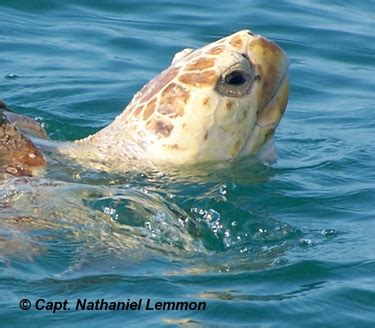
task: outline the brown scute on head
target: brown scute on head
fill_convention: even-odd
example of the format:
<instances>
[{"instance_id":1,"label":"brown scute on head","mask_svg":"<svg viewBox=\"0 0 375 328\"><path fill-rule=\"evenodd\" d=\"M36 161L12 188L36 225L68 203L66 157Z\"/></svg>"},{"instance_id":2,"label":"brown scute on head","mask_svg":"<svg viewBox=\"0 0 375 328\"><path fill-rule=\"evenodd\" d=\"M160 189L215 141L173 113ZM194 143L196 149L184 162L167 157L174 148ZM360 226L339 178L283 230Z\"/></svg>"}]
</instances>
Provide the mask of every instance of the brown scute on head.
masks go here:
<instances>
[{"instance_id":1,"label":"brown scute on head","mask_svg":"<svg viewBox=\"0 0 375 328\"><path fill-rule=\"evenodd\" d=\"M208 96L204 98L202 102L203 105L206 106L209 104L210 98L209 96Z\"/></svg>"},{"instance_id":2,"label":"brown scute on head","mask_svg":"<svg viewBox=\"0 0 375 328\"><path fill-rule=\"evenodd\" d=\"M162 119L151 118L151 119L146 125L147 129L148 129L155 133L160 137L168 137L173 129L173 125L169 122L161 120Z\"/></svg>"},{"instance_id":3,"label":"brown scute on head","mask_svg":"<svg viewBox=\"0 0 375 328\"><path fill-rule=\"evenodd\" d=\"M207 69L213 67L215 63L215 59L214 58L210 58L202 57L194 61L186 67L186 70L189 71L202 70Z\"/></svg>"},{"instance_id":4,"label":"brown scute on head","mask_svg":"<svg viewBox=\"0 0 375 328\"><path fill-rule=\"evenodd\" d=\"M161 102L166 101L166 103L172 103L171 98L173 97L178 98L182 103L186 104L190 96L190 92L181 86L175 83L171 83L163 90Z\"/></svg>"},{"instance_id":5,"label":"brown scute on head","mask_svg":"<svg viewBox=\"0 0 375 328\"><path fill-rule=\"evenodd\" d=\"M281 50L277 45L266 39L262 37L260 37L249 43L249 47L248 45L249 50L260 46L263 51L263 53L272 52L272 53L276 52L280 52Z\"/></svg>"},{"instance_id":6,"label":"brown scute on head","mask_svg":"<svg viewBox=\"0 0 375 328\"><path fill-rule=\"evenodd\" d=\"M160 92L164 87L166 85L175 78L179 71L179 67L171 67L164 71L144 86L137 97L138 98L139 97L141 103L149 101L152 97Z\"/></svg>"},{"instance_id":7,"label":"brown scute on head","mask_svg":"<svg viewBox=\"0 0 375 328\"><path fill-rule=\"evenodd\" d=\"M154 113L156 105L156 98L153 98L146 106L146 107L143 113L143 119L146 120Z\"/></svg>"},{"instance_id":8,"label":"brown scute on head","mask_svg":"<svg viewBox=\"0 0 375 328\"><path fill-rule=\"evenodd\" d=\"M197 73L186 73L180 76L179 79L182 82L188 85L191 85L195 87L211 86L215 84L217 77L215 71L210 70L205 72Z\"/></svg>"},{"instance_id":9,"label":"brown scute on head","mask_svg":"<svg viewBox=\"0 0 375 328\"><path fill-rule=\"evenodd\" d=\"M207 50L207 54L213 55L217 55L222 53L224 51L224 47L222 46L217 46L213 48L208 51Z\"/></svg>"},{"instance_id":10,"label":"brown scute on head","mask_svg":"<svg viewBox=\"0 0 375 328\"><path fill-rule=\"evenodd\" d=\"M232 109L233 105L233 103L231 101L227 101L226 103L226 107L227 111L230 111Z\"/></svg>"},{"instance_id":11,"label":"brown scute on head","mask_svg":"<svg viewBox=\"0 0 375 328\"><path fill-rule=\"evenodd\" d=\"M134 110L135 111L132 111L131 115L136 116L134 117L139 117L141 114L144 107L142 104L141 106L137 106Z\"/></svg>"},{"instance_id":12,"label":"brown scute on head","mask_svg":"<svg viewBox=\"0 0 375 328\"><path fill-rule=\"evenodd\" d=\"M184 108L190 96L190 94L186 89L181 86L177 84L172 82L164 89L161 95L160 102L158 109L159 113L173 118L179 116L183 116L184 112Z\"/></svg>"},{"instance_id":13,"label":"brown scute on head","mask_svg":"<svg viewBox=\"0 0 375 328\"><path fill-rule=\"evenodd\" d=\"M179 149L179 145L177 144L168 144L163 146L166 147L166 148L175 150Z\"/></svg>"},{"instance_id":14,"label":"brown scute on head","mask_svg":"<svg viewBox=\"0 0 375 328\"><path fill-rule=\"evenodd\" d=\"M243 47L243 40L241 36L237 34L237 35L234 36L229 43L234 47L237 49L242 49Z\"/></svg>"},{"instance_id":15,"label":"brown scute on head","mask_svg":"<svg viewBox=\"0 0 375 328\"><path fill-rule=\"evenodd\" d=\"M32 142L13 125L6 121L6 119L0 114L0 174L8 174L16 176L33 176L36 170L44 168L46 163L42 155Z\"/></svg>"}]
</instances>

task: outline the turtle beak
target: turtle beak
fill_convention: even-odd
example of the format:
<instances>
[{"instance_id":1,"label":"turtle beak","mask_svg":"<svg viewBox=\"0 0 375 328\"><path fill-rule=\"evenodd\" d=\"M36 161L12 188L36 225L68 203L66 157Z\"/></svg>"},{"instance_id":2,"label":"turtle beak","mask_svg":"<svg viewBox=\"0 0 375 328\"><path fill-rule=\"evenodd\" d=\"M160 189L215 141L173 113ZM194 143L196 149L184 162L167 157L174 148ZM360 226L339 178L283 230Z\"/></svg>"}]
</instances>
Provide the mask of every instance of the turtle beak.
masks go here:
<instances>
[{"instance_id":1,"label":"turtle beak","mask_svg":"<svg viewBox=\"0 0 375 328\"><path fill-rule=\"evenodd\" d=\"M244 155L249 153L256 154L259 150L274 134L276 128L281 120L287 106L289 90L289 84L287 71L290 63L284 51L274 43L267 39L260 36L253 36L249 41L247 47L248 57L255 71L256 78L254 92L257 102L257 117L254 128L249 137L248 142L245 148L242 152Z\"/></svg>"},{"instance_id":2,"label":"turtle beak","mask_svg":"<svg viewBox=\"0 0 375 328\"><path fill-rule=\"evenodd\" d=\"M260 127L270 126L270 130L265 135L274 135L270 131L275 130L283 115L287 106L289 90L288 71L290 62L285 53L278 45L263 37L257 36L253 42L249 42L248 46L249 58L254 61L255 73L259 78L259 85L257 91L258 100L257 109L257 120L256 124Z\"/></svg>"},{"instance_id":3,"label":"turtle beak","mask_svg":"<svg viewBox=\"0 0 375 328\"><path fill-rule=\"evenodd\" d=\"M262 111L275 95L280 87L286 75L290 63L284 51L274 43L267 39L261 36L253 36L249 41L247 47L247 54L251 63L254 68L258 86L257 90L258 114Z\"/></svg>"}]
</instances>

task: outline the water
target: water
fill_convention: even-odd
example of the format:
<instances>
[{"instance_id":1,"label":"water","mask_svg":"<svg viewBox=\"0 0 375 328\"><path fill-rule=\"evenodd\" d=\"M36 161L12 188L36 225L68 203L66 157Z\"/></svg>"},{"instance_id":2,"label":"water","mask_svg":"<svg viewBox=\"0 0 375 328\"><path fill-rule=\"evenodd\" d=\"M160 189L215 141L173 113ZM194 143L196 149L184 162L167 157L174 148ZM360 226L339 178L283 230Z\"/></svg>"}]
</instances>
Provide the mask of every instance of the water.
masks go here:
<instances>
[{"instance_id":1,"label":"water","mask_svg":"<svg viewBox=\"0 0 375 328\"><path fill-rule=\"evenodd\" d=\"M290 56L291 95L287 111L277 133L278 162L271 166L255 163L240 163L232 167L210 168L168 176L159 173L101 174L51 162L47 176L42 179L16 179L5 182L0 191L1 219L0 326L39 326L150 326L259 327L321 326L371 327L375 325L374 163L375 159L375 94L374 1L295 1L129 1L2 1L0 7L0 96L16 111L39 119L45 126L51 138L57 140L73 140L93 133L113 119L141 86L170 63L174 53L186 47L197 47L247 27L276 41ZM34 310L21 311L18 304L22 299L76 302L77 298L118 300L207 301L206 311L63 311L55 313Z\"/></svg>"}]
</instances>

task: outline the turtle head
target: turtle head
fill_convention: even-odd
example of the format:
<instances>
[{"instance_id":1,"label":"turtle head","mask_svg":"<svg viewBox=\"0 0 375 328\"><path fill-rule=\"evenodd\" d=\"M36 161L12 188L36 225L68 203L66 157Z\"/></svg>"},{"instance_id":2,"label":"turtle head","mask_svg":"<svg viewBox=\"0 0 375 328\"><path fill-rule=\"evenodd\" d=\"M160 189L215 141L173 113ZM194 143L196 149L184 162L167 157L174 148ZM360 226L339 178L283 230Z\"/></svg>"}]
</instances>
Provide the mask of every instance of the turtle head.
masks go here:
<instances>
[{"instance_id":1,"label":"turtle head","mask_svg":"<svg viewBox=\"0 0 375 328\"><path fill-rule=\"evenodd\" d=\"M176 55L170 70L176 69L177 73L173 80L164 87L155 110L161 114L169 116L170 130L149 147L156 160L165 158L168 162L181 163L199 163L209 161L218 161L234 159L257 153L261 147L272 137L287 105L288 93L288 84L287 71L289 64L287 57L281 48L267 39L246 30L239 32L196 50L187 49Z\"/></svg>"},{"instance_id":2,"label":"turtle head","mask_svg":"<svg viewBox=\"0 0 375 328\"><path fill-rule=\"evenodd\" d=\"M186 49L176 55L170 67L165 70L148 83L133 99L123 114L108 127L106 136L117 134L116 140L125 139L120 136L125 131L142 142L145 156L156 162L164 162L176 164L193 164L211 161L222 161L240 158L252 154L256 154L264 143L273 136L275 130L282 117L287 104L288 92L288 84L287 71L289 63L286 55L280 47L262 36L255 35L250 31L244 30L197 49Z\"/></svg>"}]
</instances>

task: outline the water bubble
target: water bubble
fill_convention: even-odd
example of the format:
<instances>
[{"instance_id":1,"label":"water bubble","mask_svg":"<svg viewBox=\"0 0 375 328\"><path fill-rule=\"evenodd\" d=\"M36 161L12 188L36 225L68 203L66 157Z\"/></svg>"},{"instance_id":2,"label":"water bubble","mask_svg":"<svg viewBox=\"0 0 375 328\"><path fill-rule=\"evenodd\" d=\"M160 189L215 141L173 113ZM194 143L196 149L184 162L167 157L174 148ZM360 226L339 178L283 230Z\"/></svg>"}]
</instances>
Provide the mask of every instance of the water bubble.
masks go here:
<instances>
[{"instance_id":1,"label":"water bubble","mask_svg":"<svg viewBox=\"0 0 375 328\"><path fill-rule=\"evenodd\" d=\"M231 265L229 264L223 264L222 268L219 269L219 272L230 272L231 270Z\"/></svg>"},{"instance_id":2,"label":"water bubble","mask_svg":"<svg viewBox=\"0 0 375 328\"><path fill-rule=\"evenodd\" d=\"M104 213L110 215L114 214L116 211L115 209L109 207L105 207L104 209Z\"/></svg>"},{"instance_id":3,"label":"water bubble","mask_svg":"<svg viewBox=\"0 0 375 328\"><path fill-rule=\"evenodd\" d=\"M207 221L220 220L221 217L219 212L218 212L213 209L209 209L208 211L205 211L204 217Z\"/></svg>"},{"instance_id":4,"label":"water bubble","mask_svg":"<svg viewBox=\"0 0 375 328\"><path fill-rule=\"evenodd\" d=\"M7 73L5 76L5 78L10 79L15 79L19 77L15 74L13 73L12 73Z\"/></svg>"},{"instance_id":5,"label":"water bubble","mask_svg":"<svg viewBox=\"0 0 375 328\"><path fill-rule=\"evenodd\" d=\"M314 241L310 239L301 239L300 241L301 245L306 246L312 246L316 244L316 241Z\"/></svg>"},{"instance_id":6,"label":"water bubble","mask_svg":"<svg viewBox=\"0 0 375 328\"><path fill-rule=\"evenodd\" d=\"M211 230L216 234L217 234L222 230L223 226L224 225L220 224L220 222L214 222L210 224Z\"/></svg>"},{"instance_id":7,"label":"water bubble","mask_svg":"<svg viewBox=\"0 0 375 328\"><path fill-rule=\"evenodd\" d=\"M331 228L326 228L328 229L323 229L321 232L322 235L326 237L331 237L337 235L337 231L336 230Z\"/></svg>"},{"instance_id":8,"label":"water bubble","mask_svg":"<svg viewBox=\"0 0 375 328\"><path fill-rule=\"evenodd\" d=\"M226 184L224 184L220 187L219 192L222 196L225 196L227 193L227 188Z\"/></svg>"},{"instance_id":9,"label":"water bubble","mask_svg":"<svg viewBox=\"0 0 375 328\"><path fill-rule=\"evenodd\" d=\"M114 220L118 220L118 215L116 209L109 207L104 207L103 212L106 214L111 216Z\"/></svg>"},{"instance_id":10,"label":"water bubble","mask_svg":"<svg viewBox=\"0 0 375 328\"><path fill-rule=\"evenodd\" d=\"M246 247L242 247L244 248L240 249L240 253L243 254L248 252L250 250Z\"/></svg>"},{"instance_id":11,"label":"water bubble","mask_svg":"<svg viewBox=\"0 0 375 328\"><path fill-rule=\"evenodd\" d=\"M165 224L166 222L165 223L166 219L166 216L164 212L157 212L155 216L155 220L160 223Z\"/></svg>"},{"instance_id":12,"label":"water bubble","mask_svg":"<svg viewBox=\"0 0 375 328\"><path fill-rule=\"evenodd\" d=\"M278 266L285 265L289 262L287 258L285 257L278 257L280 258L276 258L273 262L273 266L274 265Z\"/></svg>"},{"instance_id":13,"label":"water bubble","mask_svg":"<svg viewBox=\"0 0 375 328\"><path fill-rule=\"evenodd\" d=\"M199 208L191 208L190 211L192 213L197 214L201 217L197 218L198 221L201 221L204 216L204 215L208 212L204 210Z\"/></svg>"},{"instance_id":14,"label":"water bubble","mask_svg":"<svg viewBox=\"0 0 375 328\"><path fill-rule=\"evenodd\" d=\"M210 209L205 213L204 218L207 222L212 231L216 234L217 234L222 231L223 227L223 226L220 221L221 219L220 214L216 211L212 209Z\"/></svg>"},{"instance_id":15,"label":"water bubble","mask_svg":"<svg viewBox=\"0 0 375 328\"><path fill-rule=\"evenodd\" d=\"M46 128L46 123L44 122L42 117L36 117L34 118L36 122L37 121L43 128Z\"/></svg>"},{"instance_id":16,"label":"water bubble","mask_svg":"<svg viewBox=\"0 0 375 328\"><path fill-rule=\"evenodd\" d=\"M224 238L223 241L224 245L226 248L230 248L232 246L232 242L230 238Z\"/></svg>"},{"instance_id":17,"label":"water bubble","mask_svg":"<svg viewBox=\"0 0 375 328\"><path fill-rule=\"evenodd\" d=\"M228 248L232 246L232 244L231 235L229 230L225 230L224 235L223 241L224 245L224 246Z\"/></svg>"}]
</instances>

